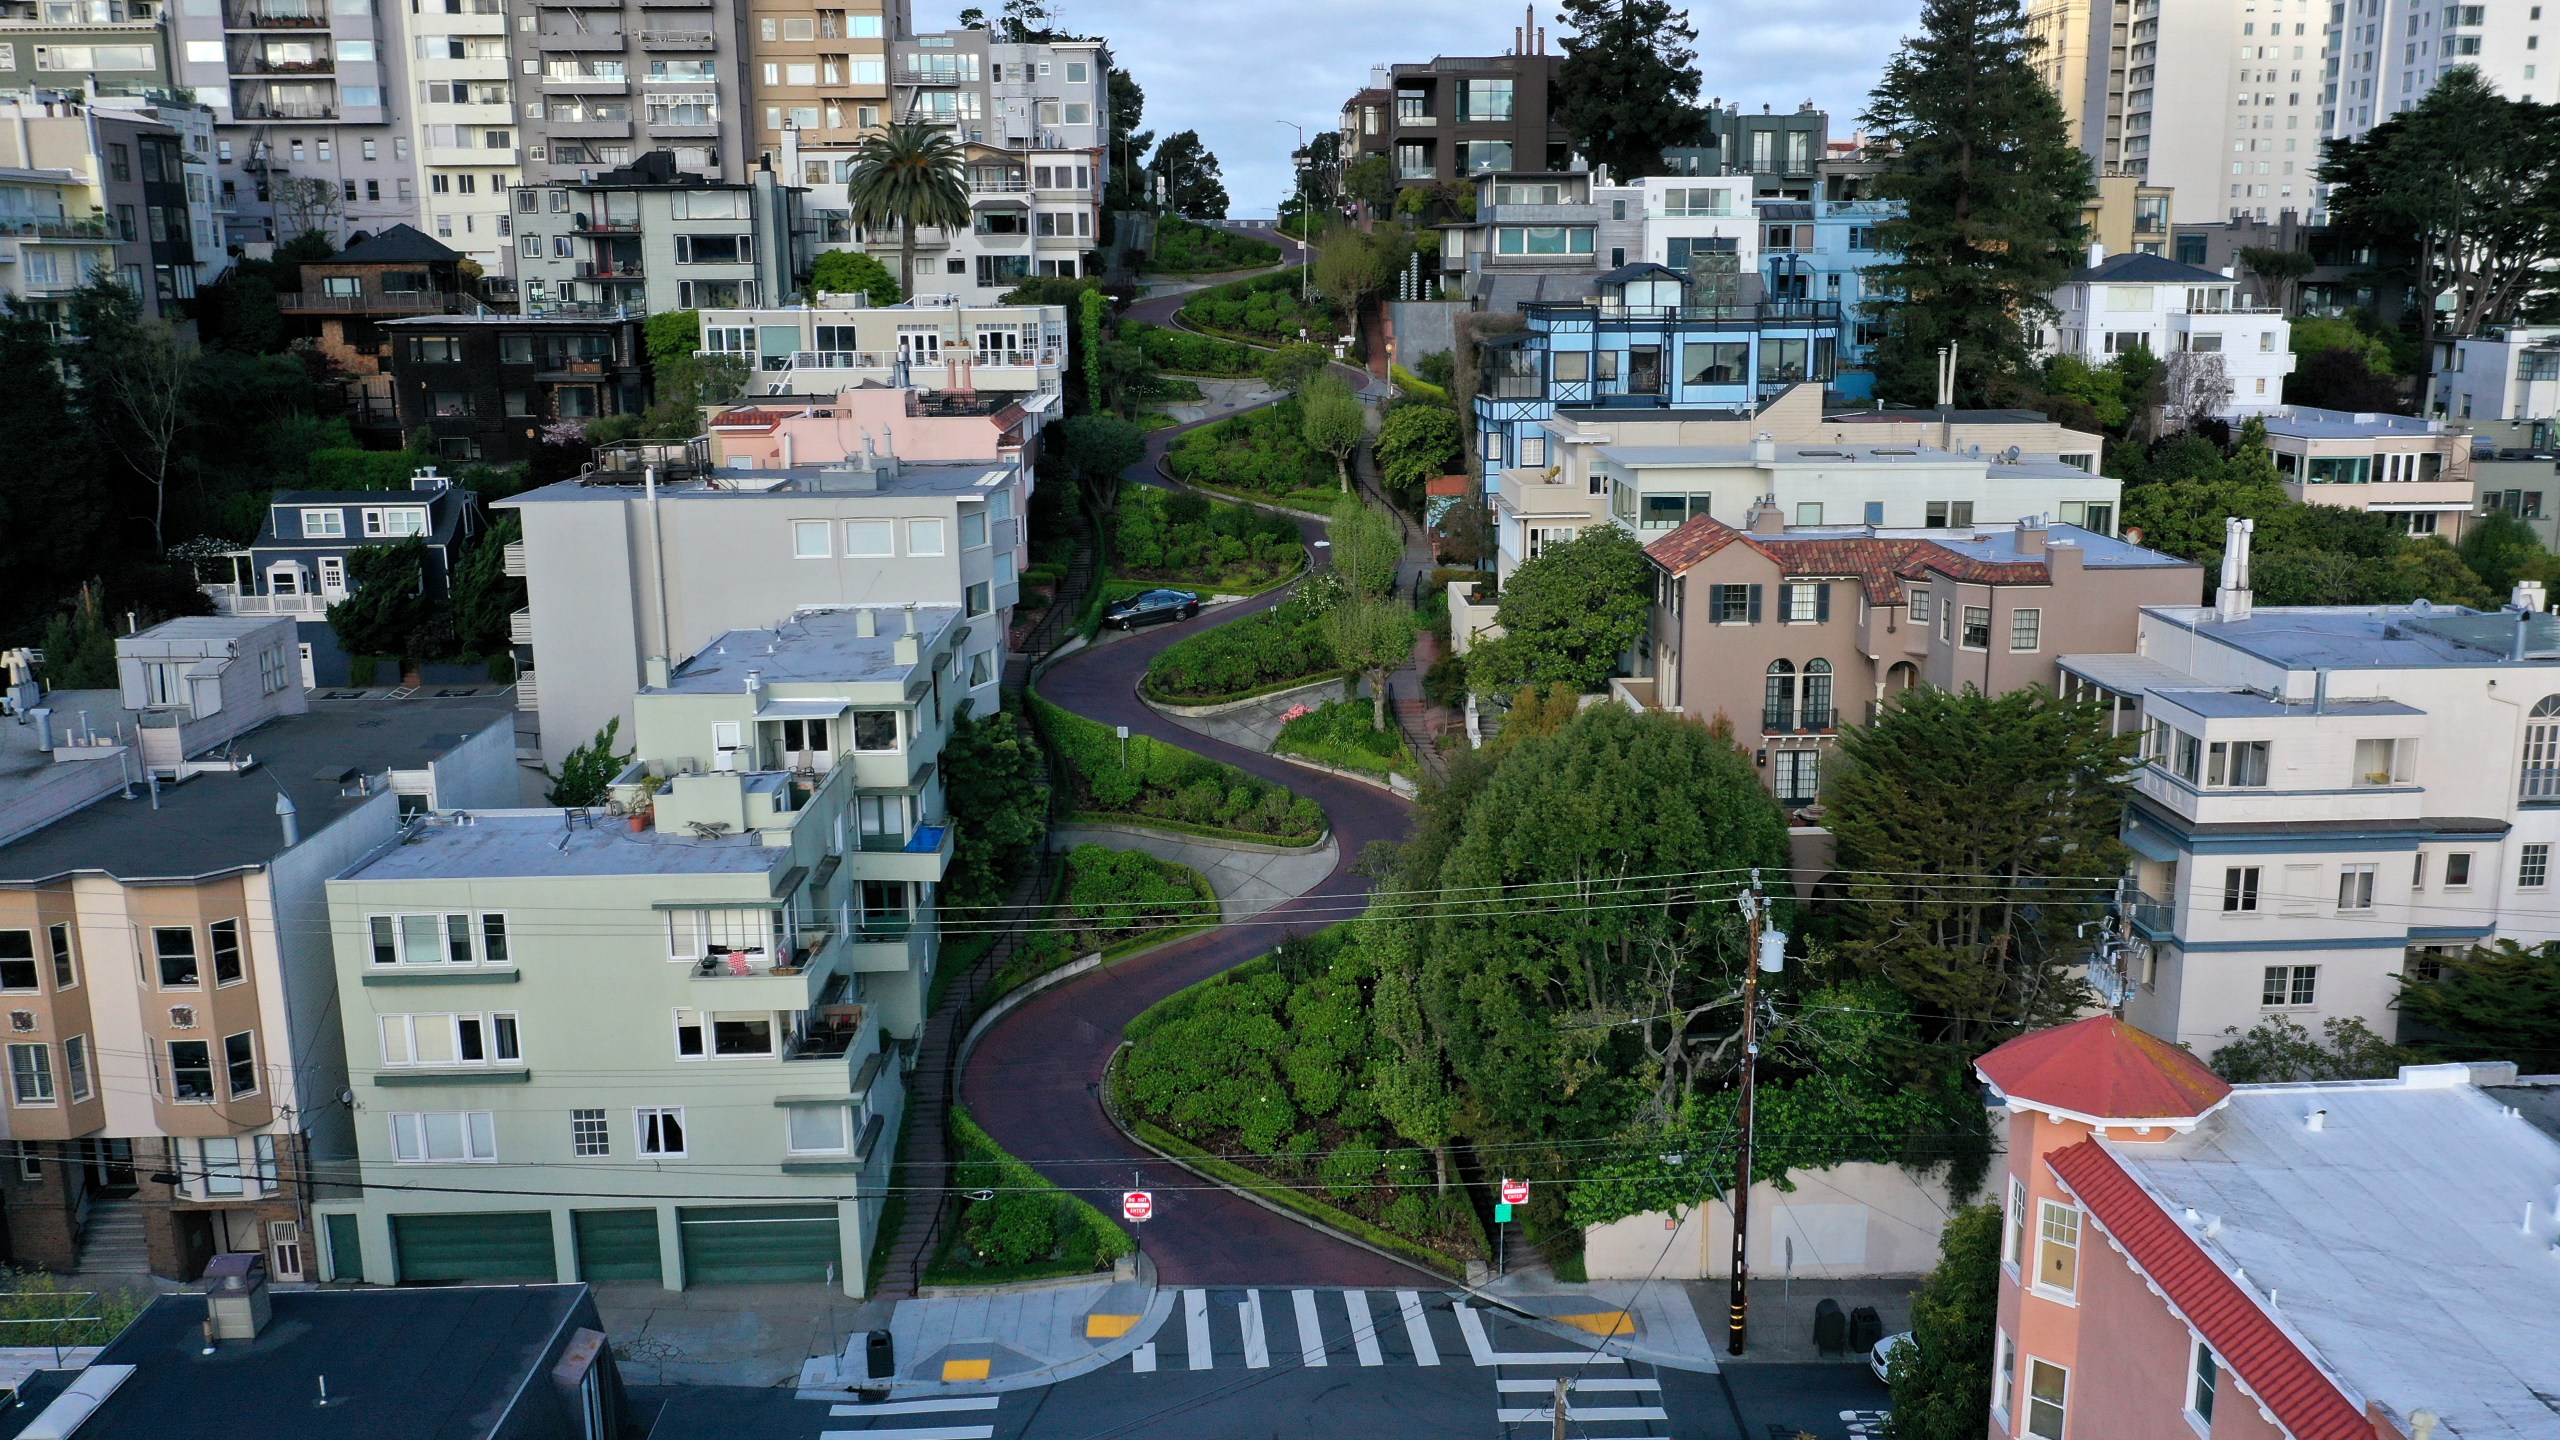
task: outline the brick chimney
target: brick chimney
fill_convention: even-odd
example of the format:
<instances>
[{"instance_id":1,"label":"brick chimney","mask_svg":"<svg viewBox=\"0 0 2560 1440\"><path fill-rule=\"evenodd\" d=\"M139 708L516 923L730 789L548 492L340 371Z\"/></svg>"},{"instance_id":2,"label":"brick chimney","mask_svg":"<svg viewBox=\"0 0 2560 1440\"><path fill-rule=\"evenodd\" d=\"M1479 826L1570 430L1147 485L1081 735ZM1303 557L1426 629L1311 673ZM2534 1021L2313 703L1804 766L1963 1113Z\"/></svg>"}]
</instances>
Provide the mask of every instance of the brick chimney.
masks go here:
<instances>
[{"instance_id":1,"label":"brick chimney","mask_svg":"<svg viewBox=\"0 0 2560 1440\"><path fill-rule=\"evenodd\" d=\"M1773 495L1769 493L1755 501L1748 514L1747 523L1750 533L1763 536L1782 536L1786 528L1784 515Z\"/></svg>"}]
</instances>

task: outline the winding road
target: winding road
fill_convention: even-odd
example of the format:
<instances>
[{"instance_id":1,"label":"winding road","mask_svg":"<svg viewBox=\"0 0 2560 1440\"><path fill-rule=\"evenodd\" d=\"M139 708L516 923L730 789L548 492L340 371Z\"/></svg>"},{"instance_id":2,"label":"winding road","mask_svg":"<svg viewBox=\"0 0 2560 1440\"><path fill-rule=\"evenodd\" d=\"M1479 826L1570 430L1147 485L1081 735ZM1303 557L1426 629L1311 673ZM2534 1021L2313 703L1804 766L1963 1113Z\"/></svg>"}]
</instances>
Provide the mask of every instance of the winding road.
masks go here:
<instances>
[{"instance_id":1,"label":"winding road","mask_svg":"<svg viewBox=\"0 0 2560 1440\"><path fill-rule=\"evenodd\" d=\"M1343 918L1369 891L1370 881L1352 869L1371 841L1403 839L1410 818L1408 802L1365 784L1321 774L1204 736L1158 714L1138 699L1137 685L1153 656L1190 634L1272 607L1284 594L1278 590L1183 623L1080 651L1053 664L1037 683L1042 697L1090 720L1167 740L1283 786L1322 805L1338 843L1338 866L1316 889L1247 923L1221 927L1039 993L1005 1016L981 1039L960 1079L971 1115L1008 1151L1115 1216L1120 1192L1139 1176L1158 1194L1155 1217L1137 1229L1162 1284L1192 1286L1255 1284L1360 1287L1438 1285L1443 1279L1352 1244L1190 1175L1124 1137L1099 1106L1099 1084L1127 1023L1159 1000L1265 953L1290 929L1309 933ZM1146 459L1127 474L1137 484L1162 484L1154 465L1184 427L1151 435ZM1177 294L1141 301L1128 314L1164 324L1183 297ZM1307 539L1320 538L1321 524L1301 520ZM1279 240L1293 264L1295 242Z\"/></svg>"}]
</instances>

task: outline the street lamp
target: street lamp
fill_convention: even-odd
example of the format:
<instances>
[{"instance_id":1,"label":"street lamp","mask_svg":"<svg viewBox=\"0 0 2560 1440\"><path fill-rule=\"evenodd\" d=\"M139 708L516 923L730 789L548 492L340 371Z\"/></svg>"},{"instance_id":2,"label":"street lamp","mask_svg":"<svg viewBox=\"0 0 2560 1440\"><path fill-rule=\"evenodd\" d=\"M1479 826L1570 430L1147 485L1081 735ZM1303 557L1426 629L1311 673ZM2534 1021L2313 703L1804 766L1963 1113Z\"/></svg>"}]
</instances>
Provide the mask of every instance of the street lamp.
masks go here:
<instances>
[{"instance_id":1,"label":"street lamp","mask_svg":"<svg viewBox=\"0 0 2560 1440\"><path fill-rule=\"evenodd\" d=\"M1304 127L1296 122L1278 120L1274 122L1294 130L1298 139L1298 150L1293 156L1294 167L1297 172L1297 187L1301 208L1301 224L1311 229L1308 218L1310 202L1306 187L1306 165L1303 158L1307 148ZM1301 254L1301 304L1305 306L1309 298L1309 284L1307 235L1303 234L1298 238ZM1282 228L1285 235L1285 221Z\"/></svg>"}]
</instances>

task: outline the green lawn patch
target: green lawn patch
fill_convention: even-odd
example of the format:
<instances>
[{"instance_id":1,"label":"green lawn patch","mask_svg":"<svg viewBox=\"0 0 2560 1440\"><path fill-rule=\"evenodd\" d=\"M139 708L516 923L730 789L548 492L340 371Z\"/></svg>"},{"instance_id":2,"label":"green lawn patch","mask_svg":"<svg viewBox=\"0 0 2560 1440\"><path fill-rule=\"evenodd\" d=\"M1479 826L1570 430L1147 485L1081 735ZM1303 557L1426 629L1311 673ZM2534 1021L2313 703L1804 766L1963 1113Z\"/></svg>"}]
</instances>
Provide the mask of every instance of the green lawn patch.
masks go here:
<instances>
[{"instance_id":1,"label":"green lawn patch","mask_svg":"<svg viewBox=\"0 0 2560 1440\"><path fill-rule=\"evenodd\" d=\"M998 974L989 994L998 997L1083 955L1099 952L1107 958L1172 939L1215 923L1219 913L1215 892L1204 877L1191 867L1137 851L1085 843L1068 852L1044 927L1030 936Z\"/></svg>"},{"instance_id":2,"label":"green lawn patch","mask_svg":"<svg viewBox=\"0 0 2560 1440\"><path fill-rule=\"evenodd\" d=\"M963 1105L953 1104L950 1119L955 1164L955 1189L961 1194L993 1191L989 1199L963 1201L922 1277L928 1285L991 1285L1086 1274L1106 1270L1134 1249L1126 1233L1094 1207L1064 1191L1001 1148L974 1122Z\"/></svg>"},{"instance_id":3,"label":"green lawn patch","mask_svg":"<svg viewBox=\"0 0 2560 1440\"><path fill-rule=\"evenodd\" d=\"M1294 575L1305 562L1305 546L1295 522L1245 506L1214 502L1202 496L1144 486L1124 486L1114 522L1113 577L1161 584L1188 582L1226 593L1255 593Z\"/></svg>"},{"instance_id":4,"label":"green lawn patch","mask_svg":"<svg viewBox=\"0 0 2560 1440\"><path fill-rule=\"evenodd\" d=\"M1337 672L1340 667L1318 617L1309 603L1294 597L1272 608L1210 629L1171 645L1152 660L1140 687L1145 697L1171 704L1213 704L1306 683Z\"/></svg>"},{"instance_id":5,"label":"green lawn patch","mask_svg":"<svg viewBox=\"0 0 2560 1440\"><path fill-rule=\"evenodd\" d=\"M1108 823L1160 824L1173 821L1202 833L1261 843L1292 845L1312 843L1325 831L1323 813L1314 801L1183 748L1143 735L1121 742L1112 729L1065 711L1034 693L1027 697L1031 716L1060 767L1078 816Z\"/></svg>"},{"instance_id":6,"label":"green lawn patch","mask_svg":"<svg viewBox=\"0 0 2560 1440\"><path fill-rule=\"evenodd\" d=\"M1381 731L1373 729L1373 705L1368 699L1328 701L1284 722L1273 747L1276 752L1296 755L1336 767L1381 775L1414 773L1414 759L1397 726Z\"/></svg>"},{"instance_id":7,"label":"green lawn patch","mask_svg":"<svg viewBox=\"0 0 2560 1440\"><path fill-rule=\"evenodd\" d=\"M1154 246L1143 269L1149 274L1202 274L1261 268L1279 263L1280 249L1270 242L1228 230L1198 224L1172 216L1164 216L1157 223Z\"/></svg>"}]
</instances>

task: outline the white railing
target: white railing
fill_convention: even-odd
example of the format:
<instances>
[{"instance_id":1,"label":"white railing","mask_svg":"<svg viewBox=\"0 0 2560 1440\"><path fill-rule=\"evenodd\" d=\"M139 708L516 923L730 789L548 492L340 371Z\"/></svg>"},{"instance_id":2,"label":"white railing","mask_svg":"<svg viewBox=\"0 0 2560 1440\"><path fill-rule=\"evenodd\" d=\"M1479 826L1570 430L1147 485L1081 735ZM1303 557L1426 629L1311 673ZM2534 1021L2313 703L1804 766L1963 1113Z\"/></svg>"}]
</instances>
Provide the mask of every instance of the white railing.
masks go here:
<instances>
[{"instance_id":1,"label":"white railing","mask_svg":"<svg viewBox=\"0 0 2560 1440\"><path fill-rule=\"evenodd\" d=\"M524 542L509 542L503 549L503 572L507 577L521 578L527 575L527 569Z\"/></svg>"},{"instance_id":2,"label":"white railing","mask_svg":"<svg viewBox=\"0 0 2560 1440\"><path fill-rule=\"evenodd\" d=\"M313 594L270 594L242 593L237 586L209 584L201 587L213 601L218 613L227 616L287 616L303 618L324 617L329 604L342 597Z\"/></svg>"},{"instance_id":3,"label":"white railing","mask_svg":"<svg viewBox=\"0 0 2560 1440\"><path fill-rule=\"evenodd\" d=\"M535 672L530 668L519 670L516 679L517 708L521 711L533 711L538 709L538 693Z\"/></svg>"},{"instance_id":4,"label":"white railing","mask_svg":"<svg viewBox=\"0 0 2560 1440\"><path fill-rule=\"evenodd\" d=\"M510 643L518 645L531 645L533 641L533 622L529 610L519 610L510 614L509 627Z\"/></svg>"}]
</instances>

